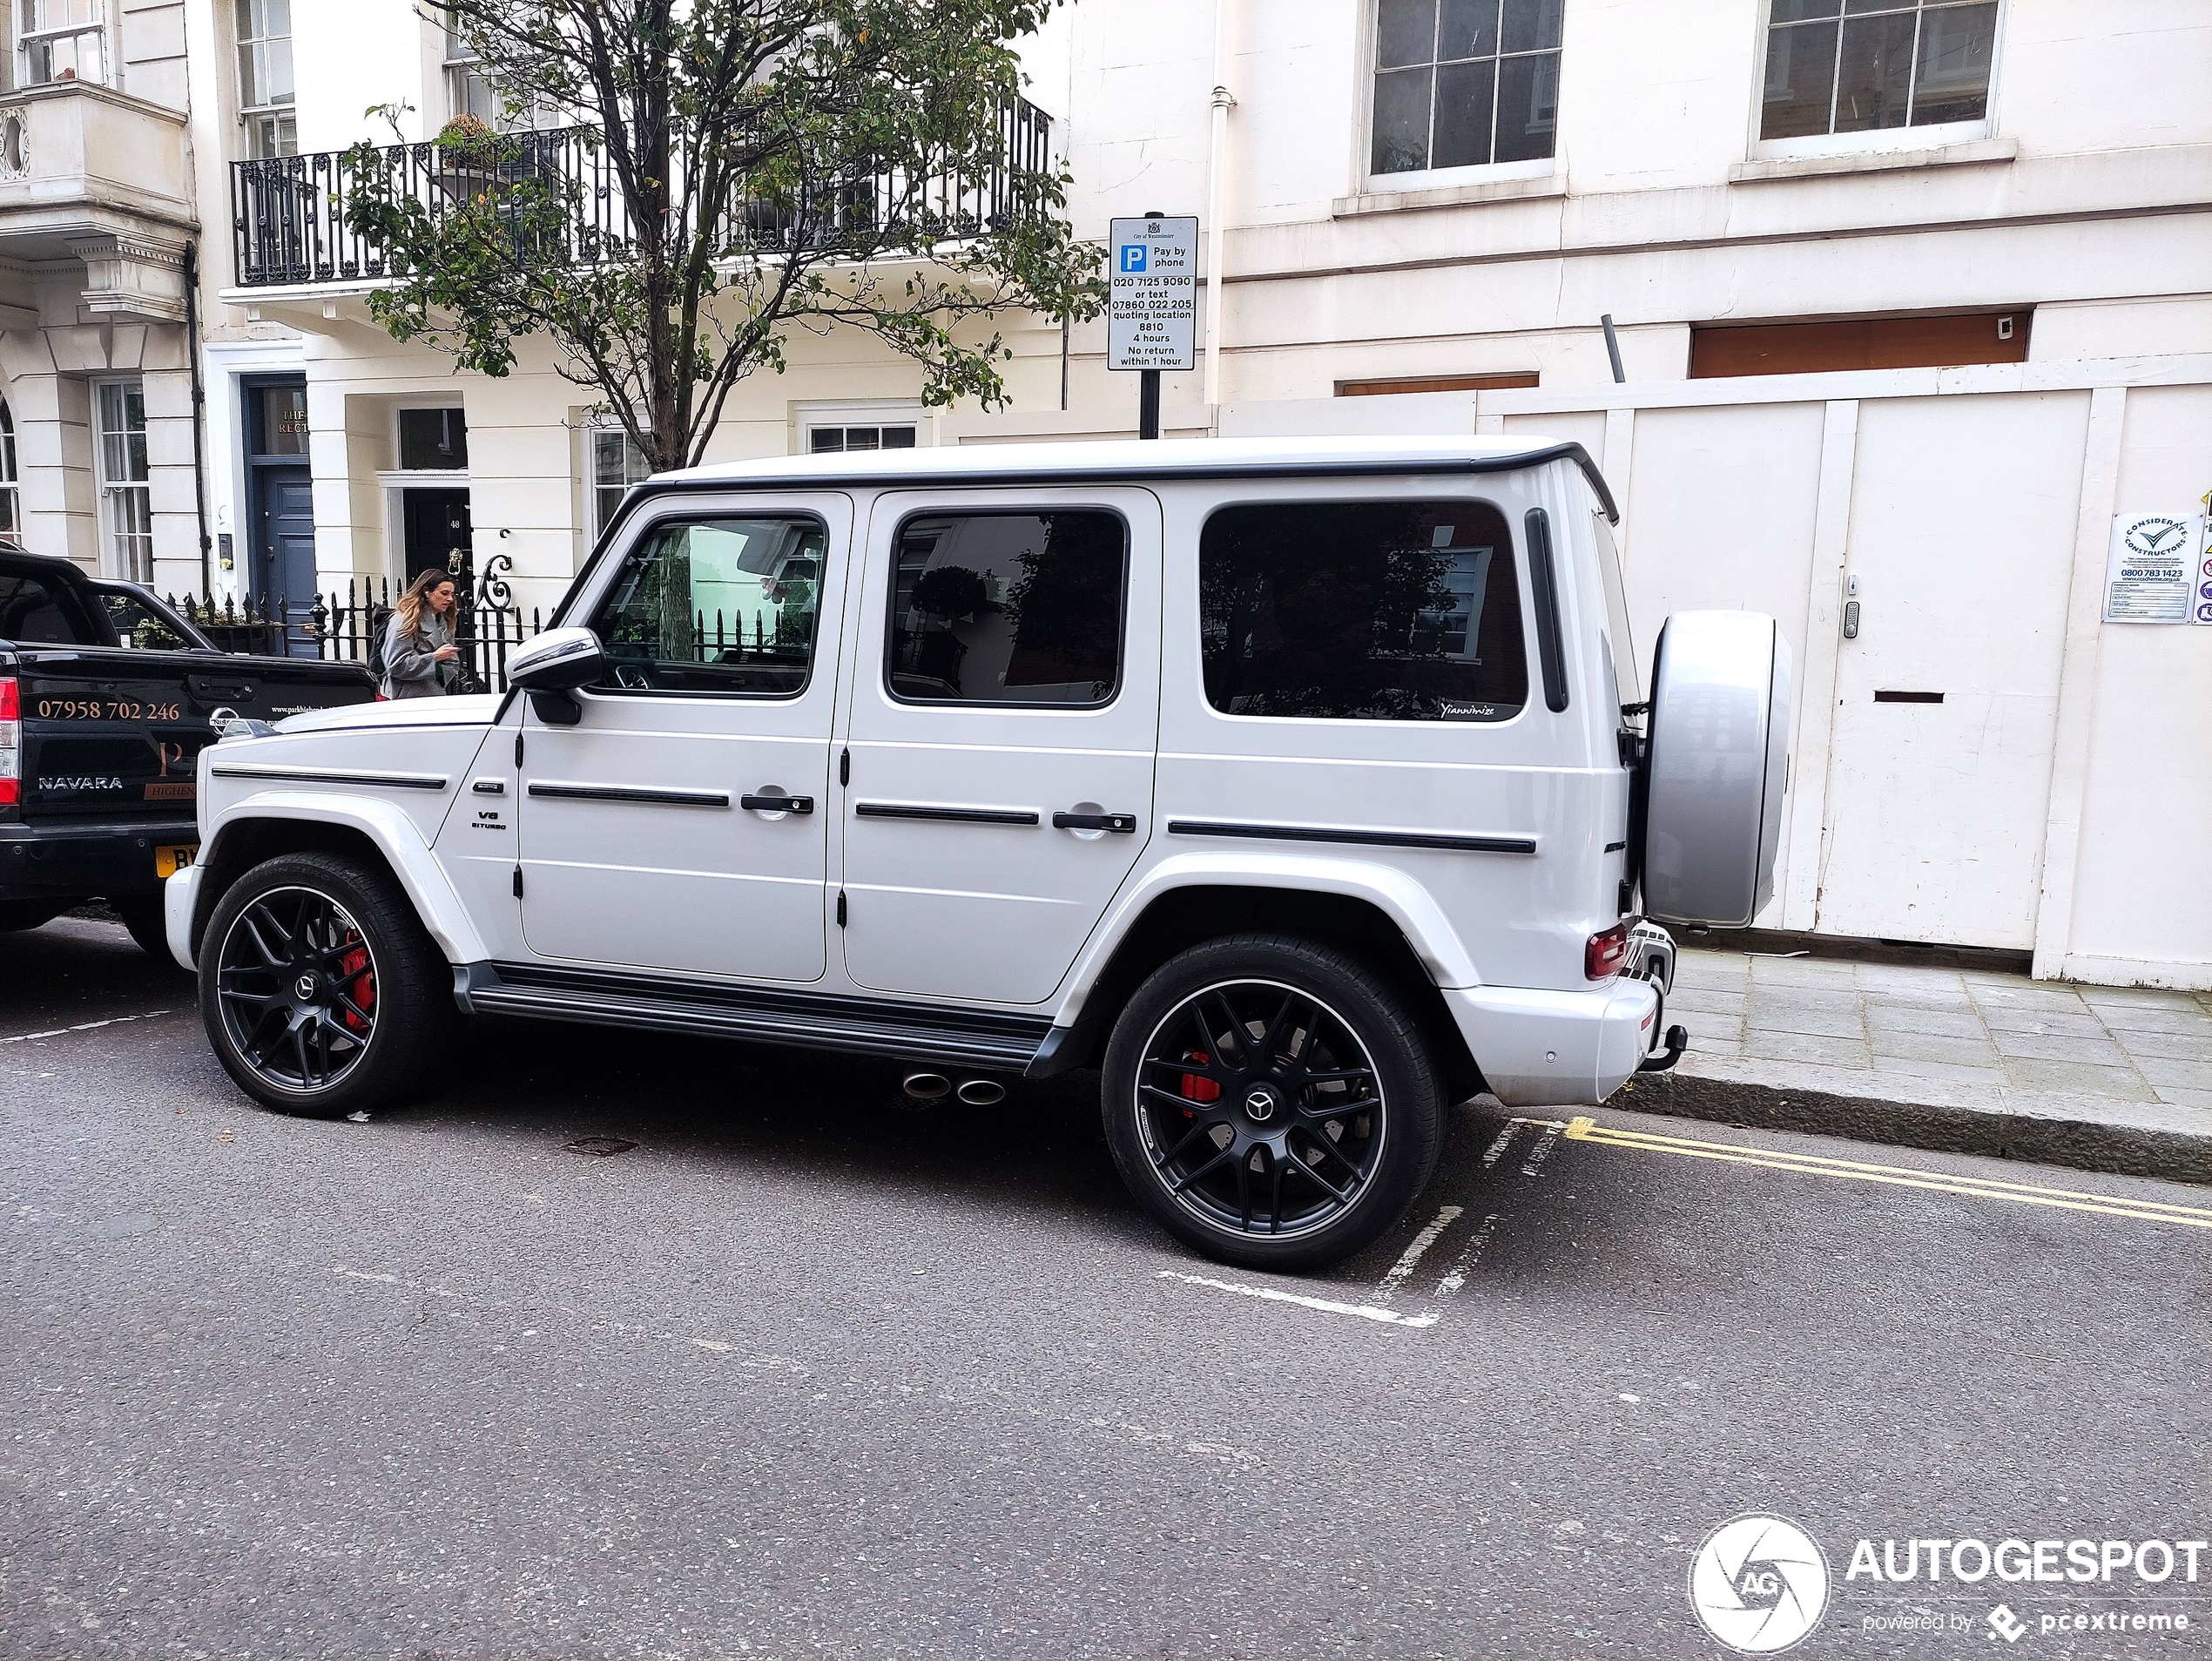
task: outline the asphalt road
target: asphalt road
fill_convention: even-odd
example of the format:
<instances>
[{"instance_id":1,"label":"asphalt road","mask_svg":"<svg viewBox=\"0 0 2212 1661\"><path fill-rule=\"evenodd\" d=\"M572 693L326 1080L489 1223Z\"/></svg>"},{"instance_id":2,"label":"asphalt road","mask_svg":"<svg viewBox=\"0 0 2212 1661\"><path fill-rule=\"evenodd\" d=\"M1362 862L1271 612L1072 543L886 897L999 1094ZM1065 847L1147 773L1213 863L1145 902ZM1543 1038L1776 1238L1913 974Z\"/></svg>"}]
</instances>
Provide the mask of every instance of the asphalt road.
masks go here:
<instances>
[{"instance_id":1,"label":"asphalt road","mask_svg":"<svg viewBox=\"0 0 2212 1661\"><path fill-rule=\"evenodd\" d=\"M482 1028L434 1101L363 1123L293 1121L253 1110L207 1054L185 977L153 963L112 926L71 921L0 941L0 1129L6 1151L0 1381L14 1424L0 1445L0 1651L10 1657L1305 1658L1716 1656L1684 1586L1693 1551L1726 1518L1764 1509L1802 1525L1828 1557L1831 1603L1797 1655L2182 1655L2212 1648L2212 1569L2128 1606L2190 1616L2186 1635L2045 1634L2042 1615L2114 1604L2071 1585L1896 1587L1844 1574L1858 1538L2204 1537L2212 1231L2139 1203L2212 1211L2206 1191L1612 1113L1574 1134L1463 1106L1433 1189L1393 1237L1325 1278L1277 1280L1195 1260L1132 1212L1109 1166L1088 1077L1017 1090L996 1109L897 1110L885 1070L759 1050L520 1025ZM1997 1198L1976 1177L2107 1198L2060 1205ZM1773 1154L1850 1159L1926 1174L1873 1181ZM1760 1150L1741 1164L1623 1131ZM1874 1631L1868 1621L1956 1617L1962 1631ZM2027 1628L2008 1644L1983 1626L2001 1597ZM565 1148L594 1135L637 1144L609 1157ZM1393 1266L1442 1217L1417 1264Z\"/></svg>"}]
</instances>

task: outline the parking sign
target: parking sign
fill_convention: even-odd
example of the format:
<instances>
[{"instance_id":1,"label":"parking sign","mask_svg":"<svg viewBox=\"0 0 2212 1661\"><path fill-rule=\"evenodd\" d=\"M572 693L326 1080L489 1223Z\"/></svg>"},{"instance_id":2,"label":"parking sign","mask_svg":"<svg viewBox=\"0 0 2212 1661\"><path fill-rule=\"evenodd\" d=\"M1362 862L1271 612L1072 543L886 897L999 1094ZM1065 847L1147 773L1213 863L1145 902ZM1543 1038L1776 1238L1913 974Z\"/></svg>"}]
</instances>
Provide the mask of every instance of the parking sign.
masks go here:
<instances>
[{"instance_id":1,"label":"parking sign","mask_svg":"<svg viewBox=\"0 0 2212 1661\"><path fill-rule=\"evenodd\" d=\"M1194 368L1197 306L1195 282L1198 221L1195 216L1114 219L1109 244L1114 252L1109 282L1109 368L1116 370L1189 370Z\"/></svg>"}]
</instances>

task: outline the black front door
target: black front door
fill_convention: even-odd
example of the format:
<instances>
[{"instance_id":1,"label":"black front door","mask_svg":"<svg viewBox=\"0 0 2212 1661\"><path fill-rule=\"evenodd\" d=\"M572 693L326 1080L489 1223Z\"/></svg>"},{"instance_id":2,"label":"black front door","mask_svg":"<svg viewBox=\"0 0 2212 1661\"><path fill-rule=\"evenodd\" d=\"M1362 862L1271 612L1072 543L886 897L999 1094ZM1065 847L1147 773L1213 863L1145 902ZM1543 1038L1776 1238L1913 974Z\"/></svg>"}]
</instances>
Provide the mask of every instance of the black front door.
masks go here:
<instances>
[{"instance_id":1,"label":"black front door","mask_svg":"<svg viewBox=\"0 0 2212 1661\"><path fill-rule=\"evenodd\" d=\"M287 655L314 657L317 649L307 625L317 598L317 573L311 480L308 468L262 466L253 469L256 494L253 577L259 603L266 616L283 625Z\"/></svg>"},{"instance_id":2,"label":"black front door","mask_svg":"<svg viewBox=\"0 0 2212 1661\"><path fill-rule=\"evenodd\" d=\"M247 591L257 610L281 628L281 644L258 648L310 658L319 655L319 645L308 627L318 590L310 471L307 463L308 423L304 376L250 377L241 381L247 483Z\"/></svg>"},{"instance_id":3,"label":"black front door","mask_svg":"<svg viewBox=\"0 0 2212 1661\"><path fill-rule=\"evenodd\" d=\"M454 574L461 594L467 595L474 591L469 494L466 489L408 489L403 491L403 529L408 583L434 566Z\"/></svg>"}]
</instances>

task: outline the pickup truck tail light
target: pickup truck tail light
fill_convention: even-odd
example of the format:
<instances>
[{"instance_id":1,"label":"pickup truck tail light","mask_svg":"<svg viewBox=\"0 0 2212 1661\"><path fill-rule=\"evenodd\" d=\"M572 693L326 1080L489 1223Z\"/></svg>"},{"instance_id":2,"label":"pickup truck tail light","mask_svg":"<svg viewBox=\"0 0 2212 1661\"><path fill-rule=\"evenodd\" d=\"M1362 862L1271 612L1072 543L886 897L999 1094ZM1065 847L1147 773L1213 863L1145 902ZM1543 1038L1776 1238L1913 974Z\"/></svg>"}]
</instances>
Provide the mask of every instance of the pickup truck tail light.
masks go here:
<instances>
[{"instance_id":1,"label":"pickup truck tail light","mask_svg":"<svg viewBox=\"0 0 2212 1661\"><path fill-rule=\"evenodd\" d=\"M1590 936L1586 943L1585 958L1585 977L1595 982L1609 978L1619 972L1628 955L1633 920L1625 919L1610 928Z\"/></svg>"},{"instance_id":2,"label":"pickup truck tail light","mask_svg":"<svg viewBox=\"0 0 2212 1661\"><path fill-rule=\"evenodd\" d=\"M0 678L0 807L14 807L19 804L21 786L21 728L19 682L11 677Z\"/></svg>"}]
</instances>

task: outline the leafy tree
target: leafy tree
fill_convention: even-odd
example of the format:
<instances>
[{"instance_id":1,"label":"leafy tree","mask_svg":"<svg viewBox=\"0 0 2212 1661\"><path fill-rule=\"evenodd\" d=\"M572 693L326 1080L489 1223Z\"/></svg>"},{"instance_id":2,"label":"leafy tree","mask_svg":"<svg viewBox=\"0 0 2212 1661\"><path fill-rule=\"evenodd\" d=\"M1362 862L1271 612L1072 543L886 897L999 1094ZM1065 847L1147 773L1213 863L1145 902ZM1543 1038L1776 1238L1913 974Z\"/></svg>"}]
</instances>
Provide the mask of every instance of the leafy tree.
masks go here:
<instances>
[{"instance_id":1,"label":"leafy tree","mask_svg":"<svg viewBox=\"0 0 2212 1661\"><path fill-rule=\"evenodd\" d=\"M437 18L468 40L510 114L565 125L502 134L466 118L448 124L422 165L422 152L362 143L349 152L347 223L384 254L395 284L372 295L371 314L398 340L423 340L493 377L512 372L519 337L550 336L562 375L592 389L658 470L698 463L734 387L759 370L782 371L792 332L857 327L922 368L924 404L1005 402L999 365L1013 355L989 321L1005 309L1085 321L1103 309L1099 250L1075 240L1062 214L1068 178L1013 143L1021 79L1014 44L1039 27L1058 0L446 0Z\"/></svg>"}]
</instances>

